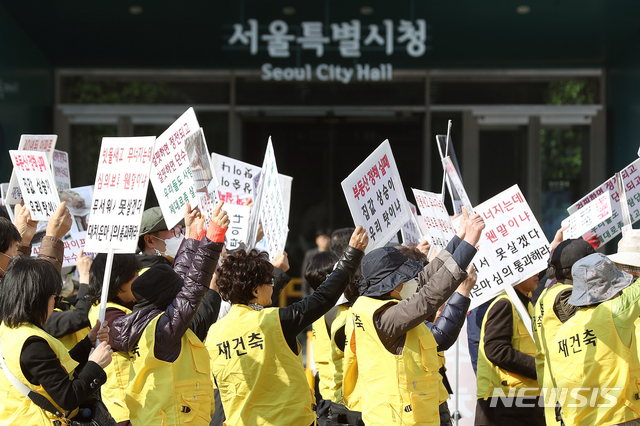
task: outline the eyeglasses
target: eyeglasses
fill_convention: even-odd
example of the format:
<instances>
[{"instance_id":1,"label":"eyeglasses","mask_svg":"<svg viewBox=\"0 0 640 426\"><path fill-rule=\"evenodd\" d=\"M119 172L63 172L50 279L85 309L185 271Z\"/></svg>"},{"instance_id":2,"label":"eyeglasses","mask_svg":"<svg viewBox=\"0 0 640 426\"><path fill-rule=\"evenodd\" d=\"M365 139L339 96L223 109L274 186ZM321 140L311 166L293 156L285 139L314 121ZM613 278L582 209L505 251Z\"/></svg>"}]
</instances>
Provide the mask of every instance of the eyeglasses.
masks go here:
<instances>
[{"instance_id":1,"label":"eyeglasses","mask_svg":"<svg viewBox=\"0 0 640 426\"><path fill-rule=\"evenodd\" d=\"M179 237L180 235L184 235L185 230L182 226L178 225L172 229L173 234L174 232L174 237Z\"/></svg>"},{"instance_id":2,"label":"eyeglasses","mask_svg":"<svg viewBox=\"0 0 640 426\"><path fill-rule=\"evenodd\" d=\"M64 297L62 295L56 294L52 296L54 296L54 304L57 305L62 301Z\"/></svg>"}]
</instances>

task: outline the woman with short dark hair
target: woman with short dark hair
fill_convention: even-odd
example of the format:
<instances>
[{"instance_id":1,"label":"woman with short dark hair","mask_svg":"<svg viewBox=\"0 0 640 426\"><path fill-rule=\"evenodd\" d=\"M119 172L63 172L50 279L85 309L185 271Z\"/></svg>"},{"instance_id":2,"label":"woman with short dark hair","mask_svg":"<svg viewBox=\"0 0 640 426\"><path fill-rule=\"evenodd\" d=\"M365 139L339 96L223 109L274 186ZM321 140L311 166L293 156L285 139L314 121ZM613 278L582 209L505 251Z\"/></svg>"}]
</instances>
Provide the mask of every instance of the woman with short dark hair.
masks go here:
<instances>
[{"instance_id":1,"label":"woman with short dark hair","mask_svg":"<svg viewBox=\"0 0 640 426\"><path fill-rule=\"evenodd\" d=\"M70 419L75 415L80 404L89 398L106 380L104 369L111 361L111 350L107 342L108 328L95 326L89 335L68 352L63 344L44 331L43 326L53 310L62 288L62 279L55 267L47 261L39 259L19 258L13 261L0 283L0 340L2 344L2 352L7 368L23 384L52 401L59 415L43 410L12 385L4 374L0 374L0 387L3 391L0 407L0 424L49 425L63 414ZM91 349L95 346L96 338L102 342L91 354Z\"/></svg>"},{"instance_id":2,"label":"woman with short dark hair","mask_svg":"<svg viewBox=\"0 0 640 426\"><path fill-rule=\"evenodd\" d=\"M315 423L316 416L313 410L313 396L306 379L296 336L333 307L356 271L368 242L367 232L360 225L351 236L350 245L336 265L335 269L320 287L310 296L285 308L264 308L271 304L273 269L266 254L253 250L247 252L239 250L227 256L219 268L217 282L222 297L234 303L228 314L210 328L206 343L211 359L211 369L218 385L228 425L276 425L307 426Z\"/></svg>"}]
</instances>

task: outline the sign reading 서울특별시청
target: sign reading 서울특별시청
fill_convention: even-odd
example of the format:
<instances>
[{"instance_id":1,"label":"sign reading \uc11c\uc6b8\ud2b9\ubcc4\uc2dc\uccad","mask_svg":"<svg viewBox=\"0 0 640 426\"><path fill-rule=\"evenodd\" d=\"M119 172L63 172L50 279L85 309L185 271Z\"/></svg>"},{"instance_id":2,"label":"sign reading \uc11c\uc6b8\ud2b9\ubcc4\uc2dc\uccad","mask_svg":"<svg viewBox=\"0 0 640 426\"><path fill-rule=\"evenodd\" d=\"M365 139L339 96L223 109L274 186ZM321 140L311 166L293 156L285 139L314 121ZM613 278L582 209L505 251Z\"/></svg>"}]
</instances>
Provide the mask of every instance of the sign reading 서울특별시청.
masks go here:
<instances>
[{"instance_id":1,"label":"sign reading \uc11c\uc6b8\ud2b9\ubcc4\uc2dc\uccad","mask_svg":"<svg viewBox=\"0 0 640 426\"><path fill-rule=\"evenodd\" d=\"M16 180L19 184L24 201L31 214L31 219L35 221L43 221L48 220L58 207L60 203L58 194L46 153L35 151L26 151L10 150L9 152L14 168Z\"/></svg>"},{"instance_id":2,"label":"sign reading \uc11c\uc6b8\ud2b9\ubcc4\uc2dc\uccad","mask_svg":"<svg viewBox=\"0 0 640 426\"><path fill-rule=\"evenodd\" d=\"M112 250L116 253L136 253L137 245L151 169L155 137L105 137L102 141L94 187L93 198L85 242L85 252L106 253Z\"/></svg>"},{"instance_id":3,"label":"sign reading \uc11c\uc6b8\ud2b9\ubcc4\uc2dc\uccad","mask_svg":"<svg viewBox=\"0 0 640 426\"><path fill-rule=\"evenodd\" d=\"M57 140L57 135L21 135L18 150L33 151L45 152L47 155L47 160L49 165L51 165L53 153ZM20 187L17 181L14 173L12 173L9 184L9 188L5 195L5 203L8 205L14 205L20 203L22 200L22 196L20 192Z\"/></svg>"},{"instance_id":4,"label":"sign reading \uc11c\uc6b8\ud2b9\ubcc4\uc2dc\uccad","mask_svg":"<svg viewBox=\"0 0 640 426\"><path fill-rule=\"evenodd\" d=\"M612 216L612 211L609 191L606 191L593 201L589 203L583 208L570 215L569 217L562 221L562 227L569 226L563 233L563 240L579 238Z\"/></svg>"},{"instance_id":5,"label":"sign reading \uc11c\uc6b8\ud2b9\ubcc4\uc2dc\uccad","mask_svg":"<svg viewBox=\"0 0 640 426\"><path fill-rule=\"evenodd\" d=\"M410 212L396 163L388 140L386 140L359 165L341 184L355 225L362 225L368 233L369 239L369 244L366 249L367 253L376 248L381 247L391 240L410 218Z\"/></svg>"},{"instance_id":6,"label":"sign reading \uc11c\uc6b8\ud2b9\ubcc4\uc2dc\uccad","mask_svg":"<svg viewBox=\"0 0 640 426\"><path fill-rule=\"evenodd\" d=\"M617 180L615 175L586 195L579 201L575 203L567 209L569 214L573 214L595 200L606 191L609 191L612 213L611 217L600 223L595 227L591 229L599 238L601 244L605 244L621 233L624 226L624 221L622 217L622 210L620 202L620 196L617 187ZM640 158L636 160L623 169L620 173L626 194L627 202L629 209L631 223L634 223L640 219Z\"/></svg>"},{"instance_id":7,"label":"sign reading \uc11c\uc6b8\ud2b9\ubcc4\uc2dc\uccad","mask_svg":"<svg viewBox=\"0 0 640 426\"><path fill-rule=\"evenodd\" d=\"M439 252L445 249L450 241L456 234L445 206L440 195L433 193L412 188L418 207L421 213L422 222L427 231L430 244Z\"/></svg>"},{"instance_id":8,"label":"sign reading \uc11c\uc6b8\ud2b9\ubcc4\uc2dc\uccad","mask_svg":"<svg viewBox=\"0 0 640 426\"><path fill-rule=\"evenodd\" d=\"M188 201L193 209L199 204L196 196L192 171L185 147L185 139L200 127L193 108L189 108L166 130L156 140L152 162L150 179L163 214L168 229L172 229L184 216L185 207Z\"/></svg>"}]
</instances>

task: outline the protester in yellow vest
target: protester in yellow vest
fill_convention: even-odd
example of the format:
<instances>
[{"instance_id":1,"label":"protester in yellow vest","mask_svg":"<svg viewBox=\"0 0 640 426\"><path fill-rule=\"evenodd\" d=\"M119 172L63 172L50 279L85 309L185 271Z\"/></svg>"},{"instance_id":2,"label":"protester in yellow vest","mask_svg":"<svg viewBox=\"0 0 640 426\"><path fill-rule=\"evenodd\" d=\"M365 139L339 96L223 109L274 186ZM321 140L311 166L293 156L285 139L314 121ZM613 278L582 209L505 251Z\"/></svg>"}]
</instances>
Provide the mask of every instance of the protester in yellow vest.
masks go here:
<instances>
[{"instance_id":1,"label":"protester in yellow vest","mask_svg":"<svg viewBox=\"0 0 640 426\"><path fill-rule=\"evenodd\" d=\"M560 410L555 389L554 378L548 364L548 353L551 346L551 341L556 334L562 323L557 313L566 321L563 306L570 292L572 284L571 268L575 262L595 252L592 246L582 238L578 239L561 240L564 228L559 231L551 244L552 250L546 274L550 284L541 294L534 308L533 323L533 328L536 346L536 371L538 384L543 394L545 403L545 421L547 426L560 426Z\"/></svg>"},{"instance_id":2,"label":"protester in yellow vest","mask_svg":"<svg viewBox=\"0 0 640 426\"><path fill-rule=\"evenodd\" d=\"M217 281L222 297L233 304L228 314L221 320L212 326L206 339L206 345L211 358L211 369L218 385L228 425L240 426L244 425L305 426L315 424L316 417L313 396L305 377L297 335L333 307L358 268L368 241L367 232L359 225L352 235L348 248L338 262L333 272L313 294L285 308L264 308L271 304L272 286L274 274L266 253L261 253L254 249L247 252L239 249L226 257L217 272Z\"/></svg>"},{"instance_id":3,"label":"protester in yellow vest","mask_svg":"<svg viewBox=\"0 0 640 426\"><path fill-rule=\"evenodd\" d=\"M108 337L108 327L94 327L85 339L68 352L62 343L44 331L43 326L53 310L62 287L61 275L47 260L22 258L13 261L4 276L0 293L0 342L7 369L22 383L32 391L44 396L53 406L50 413L34 403L11 384L5 373L0 373L0 425L50 425L61 417L73 418L77 413L79 406L95 392L106 379L104 369L111 361L111 350L106 341ZM91 353L97 339L103 342Z\"/></svg>"},{"instance_id":4,"label":"protester in yellow vest","mask_svg":"<svg viewBox=\"0 0 640 426\"><path fill-rule=\"evenodd\" d=\"M635 328L634 323L640 315L640 280L634 282L634 277L617 269L605 255L596 252L576 262L572 269L573 283L572 294L568 303L579 308L574 316L562 325L552 340L550 351L550 361L559 391L563 420L567 426L588 425L637 425L640 418L640 363L638 359Z\"/></svg>"},{"instance_id":5,"label":"protester in yellow vest","mask_svg":"<svg viewBox=\"0 0 640 426\"><path fill-rule=\"evenodd\" d=\"M514 287L519 298L530 314L525 320L521 318L510 298L504 293L498 296L489 307L483 320L479 350L477 372L477 398L475 425L484 426L501 426L507 424L532 425L539 426L544 425L544 409L539 400L540 391L537 381L535 361L536 346L524 323L531 320L533 309L528 294L537 288L538 276L534 275Z\"/></svg>"},{"instance_id":6,"label":"protester in yellow vest","mask_svg":"<svg viewBox=\"0 0 640 426\"><path fill-rule=\"evenodd\" d=\"M132 359L130 382L126 390L126 404L129 410L131 425L180 425L184 424L208 425L214 409L213 400L213 385L207 350L202 342L189 327L209 286L222 249L229 220L220 203L215 208L205 235L199 246L190 269L183 279L167 265L157 265L150 268L132 283L131 290L136 300L132 313L118 318L114 323L111 338L117 351L127 351Z\"/></svg>"},{"instance_id":7,"label":"protester in yellow vest","mask_svg":"<svg viewBox=\"0 0 640 426\"><path fill-rule=\"evenodd\" d=\"M345 371L343 389L345 400L359 399L365 425L440 425L439 405L449 397L442 387L436 340L423 321L432 316L467 277L465 270L477 252L475 248L485 224L479 214L467 219L465 215L459 236L455 236L446 248L428 265L408 259L394 247L384 247L373 250L364 258L361 267L362 278L357 281L360 296L352 307L349 343L349 356L345 353ZM353 360L357 361L357 376L353 374ZM361 395L351 395L356 389Z\"/></svg>"},{"instance_id":8,"label":"protester in yellow vest","mask_svg":"<svg viewBox=\"0 0 640 426\"><path fill-rule=\"evenodd\" d=\"M116 319L132 312L135 301L131 288L133 281L138 278L138 272L142 269L142 265L137 255L133 254L114 254L110 278L105 319L108 323L113 324ZM125 400L125 391L129 382L131 361L128 353L114 351L111 364L105 368L107 380L101 389L102 400L115 420L122 425L129 424L130 415ZM100 301L106 265L106 254L98 254L92 264L90 269L89 290L92 305L89 314L90 323L94 325L99 318ZM108 343L112 345L111 335Z\"/></svg>"}]
</instances>

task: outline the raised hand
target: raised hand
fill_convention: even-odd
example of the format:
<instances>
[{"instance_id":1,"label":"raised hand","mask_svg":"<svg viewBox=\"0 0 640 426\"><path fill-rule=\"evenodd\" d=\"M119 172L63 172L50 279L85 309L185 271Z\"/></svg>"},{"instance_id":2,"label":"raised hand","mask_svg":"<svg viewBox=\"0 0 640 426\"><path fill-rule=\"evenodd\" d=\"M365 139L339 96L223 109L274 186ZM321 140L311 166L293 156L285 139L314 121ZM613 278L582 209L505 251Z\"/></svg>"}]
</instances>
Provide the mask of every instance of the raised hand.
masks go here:
<instances>
[{"instance_id":1,"label":"raised hand","mask_svg":"<svg viewBox=\"0 0 640 426\"><path fill-rule=\"evenodd\" d=\"M77 266L79 277L79 283L84 284L88 284L90 276L90 268L92 264L93 260L90 256L85 256L82 248L78 253L76 261L77 261Z\"/></svg>"},{"instance_id":2,"label":"raised hand","mask_svg":"<svg viewBox=\"0 0 640 426\"><path fill-rule=\"evenodd\" d=\"M466 279L458 286L457 292L466 297L469 297L470 292L475 285L477 281L477 274L474 266L470 265L467 270L468 275Z\"/></svg>"},{"instance_id":3,"label":"raised hand","mask_svg":"<svg viewBox=\"0 0 640 426\"><path fill-rule=\"evenodd\" d=\"M191 238L192 233L191 231L194 221L201 216L198 208L192 209L190 203L187 201L184 218L185 224L185 234L187 238Z\"/></svg>"},{"instance_id":4,"label":"raised hand","mask_svg":"<svg viewBox=\"0 0 640 426\"><path fill-rule=\"evenodd\" d=\"M369 240L367 232L362 226L357 226L352 235L350 239L349 245L354 248L364 252L368 244L368 240Z\"/></svg>"},{"instance_id":5,"label":"raised hand","mask_svg":"<svg viewBox=\"0 0 640 426\"><path fill-rule=\"evenodd\" d=\"M485 227L485 223L481 215L474 214L465 222L466 234L464 240L473 246L476 246L481 236L482 231Z\"/></svg>"},{"instance_id":6,"label":"raised hand","mask_svg":"<svg viewBox=\"0 0 640 426\"><path fill-rule=\"evenodd\" d=\"M288 254L285 252L281 252L279 250L276 256L271 262L272 265L280 269L284 272L287 272L290 268L289 262L288 259Z\"/></svg>"},{"instance_id":7,"label":"raised hand","mask_svg":"<svg viewBox=\"0 0 640 426\"><path fill-rule=\"evenodd\" d=\"M469 219L469 216L467 210L465 206L462 206L462 213L458 231L457 235L459 238L464 240L466 233L466 223Z\"/></svg>"},{"instance_id":8,"label":"raised hand","mask_svg":"<svg viewBox=\"0 0 640 426\"><path fill-rule=\"evenodd\" d=\"M14 213L15 221L15 225L19 232L22 238L21 244L25 246L30 245L33 238L36 232L38 222L31 220L31 215L29 210L25 207L23 203L15 205Z\"/></svg>"},{"instance_id":9,"label":"raised hand","mask_svg":"<svg viewBox=\"0 0 640 426\"><path fill-rule=\"evenodd\" d=\"M66 202L62 201L57 209L49 219L46 231L46 235L60 239L66 235L71 228L72 223L73 219L69 211L66 206Z\"/></svg>"}]
</instances>

